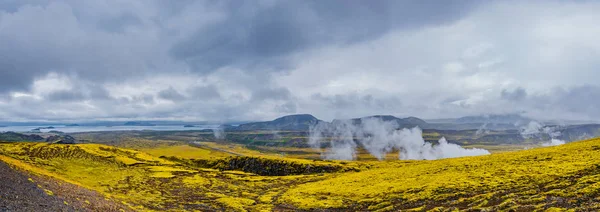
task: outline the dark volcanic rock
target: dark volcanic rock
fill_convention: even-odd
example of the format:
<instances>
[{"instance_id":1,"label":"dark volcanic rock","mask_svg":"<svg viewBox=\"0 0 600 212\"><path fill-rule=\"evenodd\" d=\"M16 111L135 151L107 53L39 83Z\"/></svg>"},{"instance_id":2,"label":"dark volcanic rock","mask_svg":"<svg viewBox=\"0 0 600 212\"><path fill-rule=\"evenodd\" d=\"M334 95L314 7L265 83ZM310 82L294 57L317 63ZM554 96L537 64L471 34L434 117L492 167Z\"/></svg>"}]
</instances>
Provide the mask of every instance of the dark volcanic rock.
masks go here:
<instances>
[{"instance_id":1,"label":"dark volcanic rock","mask_svg":"<svg viewBox=\"0 0 600 212\"><path fill-rule=\"evenodd\" d=\"M215 160L191 159L184 159L173 157L164 157L163 158L190 164L197 167L218 169L221 170L236 170L266 176L280 176L297 175L314 174L340 172L353 171L359 171L358 169L350 167L346 167L336 164L318 164L302 163L280 160L256 157L249 157L245 156L231 157Z\"/></svg>"},{"instance_id":2,"label":"dark volcanic rock","mask_svg":"<svg viewBox=\"0 0 600 212\"><path fill-rule=\"evenodd\" d=\"M63 135L65 136L58 135L54 135L56 136L51 136L46 139L46 142L58 144L74 144L76 143L76 139L69 135Z\"/></svg>"},{"instance_id":3,"label":"dark volcanic rock","mask_svg":"<svg viewBox=\"0 0 600 212\"><path fill-rule=\"evenodd\" d=\"M11 211L77 211L71 206L64 204L64 200L55 196L51 196L47 194L34 183L28 180L27 176L17 171L12 169L7 165L0 161L0 212Z\"/></svg>"}]
</instances>

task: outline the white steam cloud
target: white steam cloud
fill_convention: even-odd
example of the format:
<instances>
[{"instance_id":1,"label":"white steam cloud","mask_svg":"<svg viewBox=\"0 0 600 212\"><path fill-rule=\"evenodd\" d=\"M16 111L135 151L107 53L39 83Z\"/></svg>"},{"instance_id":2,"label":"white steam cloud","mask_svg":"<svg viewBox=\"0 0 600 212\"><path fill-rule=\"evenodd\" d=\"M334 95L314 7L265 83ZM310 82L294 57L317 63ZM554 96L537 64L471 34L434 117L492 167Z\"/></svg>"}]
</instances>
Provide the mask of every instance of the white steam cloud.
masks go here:
<instances>
[{"instance_id":1,"label":"white steam cloud","mask_svg":"<svg viewBox=\"0 0 600 212\"><path fill-rule=\"evenodd\" d=\"M409 159L418 160L426 159L427 160L467 156L472 156L490 154L487 150L481 149L467 149L455 144L448 143L445 138L440 138L438 146L424 141L421 129L417 127L410 129L402 129L398 130L398 126L397 122L391 121L385 121L375 118L367 118L361 120L361 124L353 124L349 121L336 121L332 123L320 123L310 127L309 144L315 148L321 149L322 144L328 144L329 148L324 151L322 156L326 159L348 160L352 160L356 158L357 147L360 145L372 155L382 161L387 154L395 150L399 152L398 158L405 160Z\"/></svg>"},{"instance_id":2,"label":"white steam cloud","mask_svg":"<svg viewBox=\"0 0 600 212\"><path fill-rule=\"evenodd\" d=\"M558 139L552 138L551 141L544 143L542 143L542 146L556 146L560 145L565 144L565 141Z\"/></svg>"},{"instance_id":3,"label":"white steam cloud","mask_svg":"<svg viewBox=\"0 0 600 212\"><path fill-rule=\"evenodd\" d=\"M547 141L541 144L543 146L555 146L565 144L566 142L557 138L562 134L559 130L559 127L547 126L535 121L532 121L528 124L521 128L521 136L524 138L543 138L543 135L547 135L550 137L550 141Z\"/></svg>"},{"instance_id":4,"label":"white steam cloud","mask_svg":"<svg viewBox=\"0 0 600 212\"><path fill-rule=\"evenodd\" d=\"M213 130L214 137L217 139L225 139L225 134L224 127L222 126L220 126L211 130Z\"/></svg>"}]
</instances>

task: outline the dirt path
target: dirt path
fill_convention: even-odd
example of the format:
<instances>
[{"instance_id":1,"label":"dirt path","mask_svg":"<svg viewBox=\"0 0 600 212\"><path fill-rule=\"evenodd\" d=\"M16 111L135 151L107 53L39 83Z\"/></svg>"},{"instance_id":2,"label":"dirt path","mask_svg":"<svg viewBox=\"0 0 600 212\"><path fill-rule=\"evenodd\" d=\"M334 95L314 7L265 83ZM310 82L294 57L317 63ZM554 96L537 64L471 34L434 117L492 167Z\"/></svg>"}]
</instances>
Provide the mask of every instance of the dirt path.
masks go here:
<instances>
[{"instance_id":1,"label":"dirt path","mask_svg":"<svg viewBox=\"0 0 600 212\"><path fill-rule=\"evenodd\" d=\"M107 199L102 195L94 191L89 190L79 186L60 181L50 177L33 175L13 168L0 160L0 212L37 211L122 211L131 211L131 209L114 200Z\"/></svg>"},{"instance_id":2,"label":"dirt path","mask_svg":"<svg viewBox=\"0 0 600 212\"><path fill-rule=\"evenodd\" d=\"M28 176L18 171L14 170L2 161L0 161L0 211L4 212L7 211L77 211L73 207L65 204L63 199L56 196L49 195L42 189L37 187L37 184L30 181Z\"/></svg>"}]
</instances>

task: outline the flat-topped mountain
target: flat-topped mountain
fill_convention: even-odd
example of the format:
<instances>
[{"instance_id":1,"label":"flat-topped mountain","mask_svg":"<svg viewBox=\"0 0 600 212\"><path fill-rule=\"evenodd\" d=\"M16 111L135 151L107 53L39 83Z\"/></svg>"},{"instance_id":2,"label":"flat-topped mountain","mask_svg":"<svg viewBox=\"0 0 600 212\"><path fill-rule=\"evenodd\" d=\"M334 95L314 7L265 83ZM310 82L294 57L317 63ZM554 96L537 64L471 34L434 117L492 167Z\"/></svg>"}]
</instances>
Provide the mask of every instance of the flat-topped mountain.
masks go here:
<instances>
[{"instance_id":1,"label":"flat-topped mountain","mask_svg":"<svg viewBox=\"0 0 600 212\"><path fill-rule=\"evenodd\" d=\"M413 128L417 126L421 127L422 128L426 127L428 124L427 122L421 119L414 117L400 118L390 115L375 115L373 116L369 116L360 118L356 118L348 120L333 120L332 123L334 123L344 121L350 121L353 125L358 125L362 124L363 120L370 119L378 119L382 121L389 122L396 122L399 128Z\"/></svg>"},{"instance_id":2,"label":"flat-topped mountain","mask_svg":"<svg viewBox=\"0 0 600 212\"><path fill-rule=\"evenodd\" d=\"M299 114L297 115L291 115L278 118L272 121L261 122L257 122L242 124L231 129L244 131L257 130L281 130L304 131L308 130L310 126L320 123L327 123L327 122L320 120L309 114ZM379 119L383 121L392 121L397 123L399 128L412 128L416 126L423 127L427 126L427 122L421 119L415 117L399 118L389 115L378 115L374 116L371 116L346 120L333 120L332 123L344 121L349 121L353 124L357 125L361 124L364 119Z\"/></svg>"},{"instance_id":3,"label":"flat-topped mountain","mask_svg":"<svg viewBox=\"0 0 600 212\"><path fill-rule=\"evenodd\" d=\"M235 127L235 130L241 130L245 131L250 130L308 130L310 125L314 125L322 121L313 116L309 114L300 114L296 115L291 115L278 118L272 121L260 122L256 122L244 124L238 125L240 126Z\"/></svg>"}]
</instances>

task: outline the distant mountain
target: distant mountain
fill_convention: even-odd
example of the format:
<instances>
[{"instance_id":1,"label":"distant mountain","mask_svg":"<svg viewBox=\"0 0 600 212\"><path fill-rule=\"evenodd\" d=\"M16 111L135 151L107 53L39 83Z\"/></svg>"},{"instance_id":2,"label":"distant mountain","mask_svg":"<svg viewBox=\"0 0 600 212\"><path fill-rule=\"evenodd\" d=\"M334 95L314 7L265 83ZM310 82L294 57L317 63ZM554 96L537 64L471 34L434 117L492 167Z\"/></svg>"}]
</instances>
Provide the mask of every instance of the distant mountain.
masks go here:
<instances>
[{"instance_id":1,"label":"distant mountain","mask_svg":"<svg viewBox=\"0 0 600 212\"><path fill-rule=\"evenodd\" d=\"M569 126L561 127L559 129L561 133L558 137L559 139L568 141L572 141L588 139L594 138L600 136L600 124L586 124L582 125L573 125Z\"/></svg>"},{"instance_id":2,"label":"distant mountain","mask_svg":"<svg viewBox=\"0 0 600 212\"><path fill-rule=\"evenodd\" d=\"M453 122L461 124L470 123L480 123L485 124L483 123L496 124L502 124L523 125L528 123L533 120L528 118L517 114L492 114L488 115L472 116L467 116L459 118Z\"/></svg>"},{"instance_id":3,"label":"distant mountain","mask_svg":"<svg viewBox=\"0 0 600 212\"><path fill-rule=\"evenodd\" d=\"M127 122L123 125L128 126L156 126L156 124L149 123L145 122L139 122L129 121L131 122Z\"/></svg>"},{"instance_id":4,"label":"distant mountain","mask_svg":"<svg viewBox=\"0 0 600 212\"><path fill-rule=\"evenodd\" d=\"M413 128L417 126L424 128L428 126L427 122L421 119L415 117L399 118L394 116L388 115L377 115L373 116L369 116L360 118L350 119L351 123L355 125L361 125L364 120L369 119L378 119L382 121L389 122L396 122L399 128ZM339 122L344 120L333 120L332 124L333 123Z\"/></svg>"},{"instance_id":5,"label":"distant mountain","mask_svg":"<svg viewBox=\"0 0 600 212\"><path fill-rule=\"evenodd\" d=\"M252 130L284 130L301 131L305 131L309 129L309 126L316 124L322 121L309 114L300 114L296 115L291 115L278 118L272 121L261 122L257 122L242 124L232 129L237 130L247 131Z\"/></svg>"},{"instance_id":6,"label":"distant mountain","mask_svg":"<svg viewBox=\"0 0 600 212\"><path fill-rule=\"evenodd\" d=\"M38 135L30 135L12 132L6 132L4 133L0 133L0 141L43 141L46 140L42 137Z\"/></svg>"}]
</instances>

